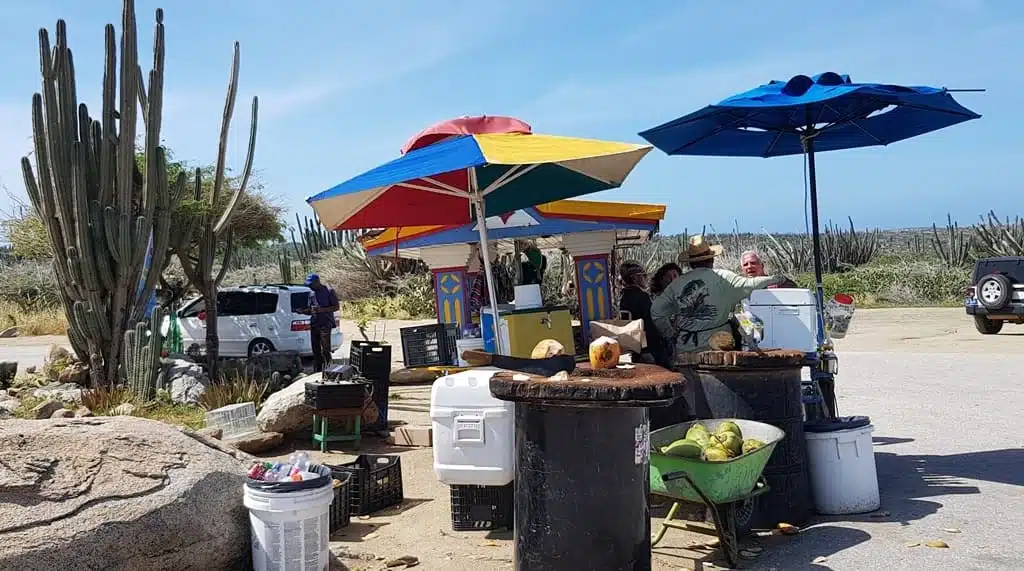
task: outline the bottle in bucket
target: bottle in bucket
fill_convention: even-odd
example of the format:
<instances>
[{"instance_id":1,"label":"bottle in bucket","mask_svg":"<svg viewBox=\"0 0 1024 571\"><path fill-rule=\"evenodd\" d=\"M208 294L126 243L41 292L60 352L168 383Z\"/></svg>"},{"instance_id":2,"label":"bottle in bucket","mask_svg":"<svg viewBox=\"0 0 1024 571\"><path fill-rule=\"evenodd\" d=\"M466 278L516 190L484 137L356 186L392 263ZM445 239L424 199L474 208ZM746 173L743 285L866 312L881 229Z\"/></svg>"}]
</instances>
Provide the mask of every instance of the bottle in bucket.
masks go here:
<instances>
[{"instance_id":1,"label":"bottle in bucket","mask_svg":"<svg viewBox=\"0 0 1024 571\"><path fill-rule=\"evenodd\" d=\"M829 300L825 306L825 321L826 331L829 337L833 339L841 339L846 335L855 310L855 304L853 296L848 294L838 293Z\"/></svg>"}]
</instances>

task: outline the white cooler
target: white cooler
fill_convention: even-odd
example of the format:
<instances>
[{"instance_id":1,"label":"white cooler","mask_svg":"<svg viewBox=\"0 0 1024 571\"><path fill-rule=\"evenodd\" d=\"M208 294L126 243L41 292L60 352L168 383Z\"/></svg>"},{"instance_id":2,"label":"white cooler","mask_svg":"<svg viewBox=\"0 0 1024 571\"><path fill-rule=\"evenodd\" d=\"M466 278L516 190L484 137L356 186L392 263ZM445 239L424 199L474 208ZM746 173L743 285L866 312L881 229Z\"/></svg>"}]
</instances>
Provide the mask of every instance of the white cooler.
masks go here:
<instances>
[{"instance_id":1,"label":"white cooler","mask_svg":"<svg viewBox=\"0 0 1024 571\"><path fill-rule=\"evenodd\" d=\"M817 351L817 322L815 294L807 289L780 288L772 289L754 290L749 299L750 312L761 319L764 324L764 336L759 345L766 349L776 349L799 350L809 354Z\"/></svg>"},{"instance_id":2,"label":"white cooler","mask_svg":"<svg viewBox=\"0 0 1024 571\"><path fill-rule=\"evenodd\" d=\"M490 394L489 381L498 368L486 367L462 372L437 379L432 385L430 411L435 474L440 482L449 485L505 486L514 479L514 403L496 399Z\"/></svg>"}]
</instances>

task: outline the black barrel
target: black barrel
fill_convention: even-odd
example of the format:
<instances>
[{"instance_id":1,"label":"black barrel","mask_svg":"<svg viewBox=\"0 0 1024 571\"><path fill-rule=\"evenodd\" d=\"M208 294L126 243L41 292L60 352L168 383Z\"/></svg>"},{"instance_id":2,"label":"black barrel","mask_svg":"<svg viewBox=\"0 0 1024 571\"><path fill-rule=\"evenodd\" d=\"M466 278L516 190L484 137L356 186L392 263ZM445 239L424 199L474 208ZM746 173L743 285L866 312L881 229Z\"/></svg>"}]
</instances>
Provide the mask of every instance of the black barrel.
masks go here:
<instances>
[{"instance_id":1,"label":"black barrel","mask_svg":"<svg viewBox=\"0 0 1024 571\"><path fill-rule=\"evenodd\" d=\"M748 360L747 367L720 367L699 365L682 372L687 380L687 400L692 404L696 418L738 418L762 422L773 425L784 431L787 436L776 447L764 471L764 476L771 490L759 498L758 508L752 525L759 528L772 527L781 522L800 525L806 522L813 513L803 421L801 366L780 366L771 360L760 366Z\"/></svg>"},{"instance_id":2,"label":"black barrel","mask_svg":"<svg viewBox=\"0 0 1024 571\"><path fill-rule=\"evenodd\" d=\"M518 402L515 407L516 470L515 475L515 570L521 571L615 570L620 571L651 571L651 531L649 506L648 421L646 408L571 408Z\"/></svg>"},{"instance_id":3,"label":"black barrel","mask_svg":"<svg viewBox=\"0 0 1024 571\"><path fill-rule=\"evenodd\" d=\"M514 516L515 570L520 571L651 571L650 500L649 459L650 444L648 408L665 407L683 395L682 375L651 364L637 364L633 369L592 371L583 366L562 381L544 376L499 372L490 379L490 392L498 399L515 402L515 483Z\"/></svg>"}]
</instances>

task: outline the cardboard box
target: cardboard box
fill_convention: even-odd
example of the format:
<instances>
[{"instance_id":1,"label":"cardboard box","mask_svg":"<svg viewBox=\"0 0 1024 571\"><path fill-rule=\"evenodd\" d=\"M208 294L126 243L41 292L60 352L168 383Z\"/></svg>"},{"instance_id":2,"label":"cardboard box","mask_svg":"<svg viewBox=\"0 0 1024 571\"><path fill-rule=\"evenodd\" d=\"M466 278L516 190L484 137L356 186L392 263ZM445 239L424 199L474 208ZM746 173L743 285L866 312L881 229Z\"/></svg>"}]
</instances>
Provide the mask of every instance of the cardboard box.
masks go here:
<instances>
[{"instance_id":1,"label":"cardboard box","mask_svg":"<svg viewBox=\"0 0 1024 571\"><path fill-rule=\"evenodd\" d=\"M393 428L387 440L389 444L401 446L432 447L432 428L428 426L412 426L404 425Z\"/></svg>"}]
</instances>

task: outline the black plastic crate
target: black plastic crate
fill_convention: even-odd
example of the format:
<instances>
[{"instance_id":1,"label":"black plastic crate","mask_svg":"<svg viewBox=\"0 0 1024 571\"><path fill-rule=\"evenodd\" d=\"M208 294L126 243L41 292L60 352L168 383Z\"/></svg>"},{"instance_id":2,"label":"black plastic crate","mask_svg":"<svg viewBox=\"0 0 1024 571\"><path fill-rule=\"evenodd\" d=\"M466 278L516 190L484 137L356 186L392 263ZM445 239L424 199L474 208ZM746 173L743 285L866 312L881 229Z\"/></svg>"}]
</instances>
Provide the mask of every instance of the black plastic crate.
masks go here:
<instances>
[{"instance_id":1,"label":"black plastic crate","mask_svg":"<svg viewBox=\"0 0 1024 571\"><path fill-rule=\"evenodd\" d=\"M454 485L450 487L452 527L454 531L493 530L504 528L512 529L514 517L514 483L501 486Z\"/></svg>"},{"instance_id":2,"label":"black plastic crate","mask_svg":"<svg viewBox=\"0 0 1024 571\"><path fill-rule=\"evenodd\" d=\"M317 410L362 408L365 403L367 393L370 388L369 383L364 380L354 378L344 381L335 382L313 381L305 382L305 404Z\"/></svg>"},{"instance_id":3,"label":"black plastic crate","mask_svg":"<svg viewBox=\"0 0 1024 571\"><path fill-rule=\"evenodd\" d=\"M362 432L379 432L387 430L388 426L388 413L390 382L390 371L386 371L385 373L367 381L372 384L372 400L378 411L378 418L377 422L362 427Z\"/></svg>"},{"instance_id":4,"label":"black plastic crate","mask_svg":"<svg viewBox=\"0 0 1024 571\"><path fill-rule=\"evenodd\" d=\"M456 343L459 333L457 324L432 324L405 328L400 329L404 363L406 367L419 367L445 365L452 365L456 363L457 352Z\"/></svg>"},{"instance_id":5,"label":"black plastic crate","mask_svg":"<svg viewBox=\"0 0 1024 571\"><path fill-rule=\"evenodd\" d=\"M331 468L331 476L334 481L333 485L334 497L329 509L329 531L332 533L345 527L350 523L350 501L352 474L346 471Z\"/></svg>"},{"instance_id":6,"label":"black plastic crate","mask_svg":"<svg viewBox=\"0 0 1024 571\"><path fill-rule=\"evenodd\" d=\"M351 473L350 488L350 513L357 516L368 515L385 508L399 504L404 500L400 459L398 455L367 455L359 455L355 461L331 467L335 470L341 470Z\"/></svg>"},{"instance_id":7,"label":"black plastic crate","mask_svg":"<svg viewBox=\"0 0 1024 571\"><path fill-rule=\"evenodd\" d=\"M383 342L361 341L353 341L350 350L349 363L358 370L361 375L367 379L376 380L381 377L390 375L391 368L392 346Z\"/></svg>"}]
</instances>

